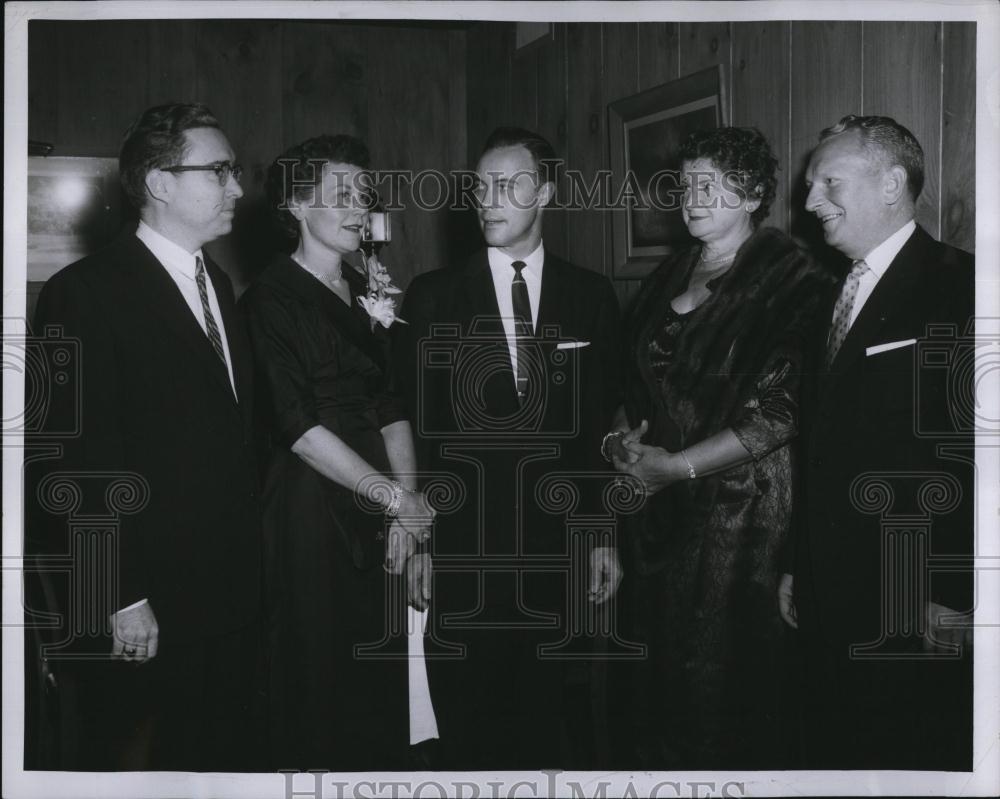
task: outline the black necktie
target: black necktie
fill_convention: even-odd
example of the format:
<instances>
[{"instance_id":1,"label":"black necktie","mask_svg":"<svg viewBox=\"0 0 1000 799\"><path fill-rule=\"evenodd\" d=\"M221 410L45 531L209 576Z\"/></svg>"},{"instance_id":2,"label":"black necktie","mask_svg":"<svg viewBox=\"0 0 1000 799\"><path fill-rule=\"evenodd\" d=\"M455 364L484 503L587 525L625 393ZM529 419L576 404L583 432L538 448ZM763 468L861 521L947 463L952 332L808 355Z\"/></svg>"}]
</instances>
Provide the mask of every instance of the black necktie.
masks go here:
<instances>
[{"instance_id":1,"label":"black necktie","mask_svg":"<svg viewBox=\"0 0 1000 799\"><path fill-rule=\"evenodd\" d=\"M220 331L210 307L207 289L205 268L201 258L196 256L196 279L202 306L206 329L206 333L215 351L224 364L228 364L224 353Z\"/></svg>"},{"instance_id":2,"label":"black necktie","mask_svg":"<svg viewBox=\"0 0 1000 799\"><path fill-rule=\"evenodd\" d=\"M523 402L527 394L529 381L528 374L529 343L533 335L532 315L529 296L526 282L522 272L526 265L522 260L514 261L511 265L515 272L511 285L515 332L517 369L516 378L516 387L519 400Z\"/></svg>"}]
</instances>

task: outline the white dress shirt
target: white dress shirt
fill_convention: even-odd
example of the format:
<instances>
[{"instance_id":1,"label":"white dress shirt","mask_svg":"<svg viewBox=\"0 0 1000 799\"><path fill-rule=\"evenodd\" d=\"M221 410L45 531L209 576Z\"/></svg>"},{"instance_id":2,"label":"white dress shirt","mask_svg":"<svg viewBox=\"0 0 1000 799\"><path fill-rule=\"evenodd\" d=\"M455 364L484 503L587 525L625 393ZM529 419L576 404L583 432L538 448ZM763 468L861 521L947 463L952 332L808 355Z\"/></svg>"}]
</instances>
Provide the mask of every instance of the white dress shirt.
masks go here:
<instances>
[{"instance_id":1,"label":"white dress shirt","mask_svg":"<svg viewBox=\"0 0 1000 799\"><path fill-rule=\"evenodd\" d=\"M516 333L512 294L512 282L516 273L511 264L517 260L523 261L526 265L521 272L525 280L531 309L533 330L537 328L538 312L540 300L544 255L543 242L527 257L519 259L513 258L501 252L498 248L488 247L487 253L493 280L495 292L506 338L513 372L516 377L517 370Z\"/></svg>"},{"instance_id":2,"label":"white dress shirt","mask_svg":"<svg viewBox=\"0 0 1000 799\"><path fill-rule=\"evenodd\" d=\"M175 283L188 306L207 337L207 329L195 275L197 257L204 259L201 249L191 253L158 233L141 220L135 233L137 238L149 249ZM231 386L235 394L235 385L230 354L223 320L212 281L208 276L206 267L206 286L210 308L215 318L221 339ZM122 612L136 608L148 602L146 597L116 612Z\"/></svg>"},{"instance_id":3,"label":"white dress shirt","mask_svg":"<svg viewBox=\"0 0 1000 799\"><path fill-rule=\"evenodd\" d=\"M878 282L899 252L916 229L915 221L911 220L876 247L863 258L869 269L861 275L855 300L849 321L848 330L853 325L864 305L873 292Z\"/></svg>"},{"instance_id":4,"label":"white dress shirt","mask_svg":"<svg viewBox=\"0 0 1000 799\"><path fill-rule=\"evenodd\" d=\"M135 234L150 250L173 280L198 323L207 336L207 329L201 299L196 280L196 256L205 261L201 248L191 253L158 233L141 220ZM211 278L208 274L206 265L206 284L209 306L218 327L230 383L235 396L235 382L233 374L232 363L224 322Z\"/></svg>"}]
</instances>

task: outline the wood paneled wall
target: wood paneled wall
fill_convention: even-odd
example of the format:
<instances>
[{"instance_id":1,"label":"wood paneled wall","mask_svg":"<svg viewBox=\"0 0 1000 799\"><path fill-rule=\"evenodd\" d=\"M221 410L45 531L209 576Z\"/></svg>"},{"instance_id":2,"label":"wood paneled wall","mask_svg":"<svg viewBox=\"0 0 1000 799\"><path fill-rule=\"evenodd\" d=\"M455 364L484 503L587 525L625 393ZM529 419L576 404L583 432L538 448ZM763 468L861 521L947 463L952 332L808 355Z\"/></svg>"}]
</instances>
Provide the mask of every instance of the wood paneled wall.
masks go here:
<instances>
[{"instance_id":1,"label":"wood paneled wall","mask_svg":"<svg viewBox=\"0 0 1000 799\"><path fill-rule=\"evenodd\" d=\"M246 193L233 235L210 247L240 286L274 247L261 197L267 165L285 148L320 133L350 132L367 140L376 169L449 169L466 158L465 28L442 24L361 24L318 21L234 20L195 21L31 22L29 26L29 138L55 144L54 155L116 156L122 132L143 109L163 102L200 100L217 115L247 173L242 181ZM412 276L451 261L448 212L419 210L404 193L405 212L394 215L393 241L382 256L404 287Z\"/></svg>"},{"instance_id":2,"label":"wood paneled wall","mask_svg":"<svg viewBox=\"0 0 1000 799\"><path fill-rule=\"evenodd\" d=\"M376 169L447 170L472 166L489 131L498 124L520 124L544 133L571 167L589 175L608 167L607 103L715 64L723 64L731 124L759 126L772 143L781 166L778 194L768 223L818 243L817 229L803 209L802 171L820 130L848 112L890 114L913 130L926 150L927 178L917 217L932 234L969 251L975 248L975 24L955 22L740 22L557 23L550 38L515 52L513 22L368 24L320 21L238 20L174 21L32 22L29 27L29 137L56 144L56 155L115 156L122 131L141 109L160 102L197 99L213 108L246 168L245 197L234 235L215 245L215 254L240 285L273 246L266 233L261 192L267 164L287 146L322 132L351 132L368 140ZM405 210L394 216L394 242L383 254L402 286L415 274L452 263L480 241L469 214L420 210L404 191ZM546 242L554 250L591 269L611 273L611 235L609 215L595 210L551 210L546 217ZM635 281L615 281L623 302L635 291Z\"/></svg>"},{"instance_id":3,"label":"wood paneled wall","mask_svg":"<svg viewBox=\"0 0 1000 799\"><path fill-rule=\"evenodd\" d=\"M715 64L723 64L730 124L757 126L769 139L781 166L778 193L767 222L820 247L821 235L802 209L805 194L801 175L820 130L848 113L890 115L911 129L925 148L926 182L918 207L918 220L932 235L971 252L975 245L975 23L949 22L731 22L558 23L552 39L515 52L512 23L482 23L470 30L468 72L470 161L475 157L488 131L498 123L533 127L549 137L570 168L589 172L608 167L607 103ZM596 211L556 211L546 219L546 241L577 263L609 274L611 267L610 219ZM626 302L636 287L635 281L615 281L621 299Z\"/></svg>"}]
</instances>

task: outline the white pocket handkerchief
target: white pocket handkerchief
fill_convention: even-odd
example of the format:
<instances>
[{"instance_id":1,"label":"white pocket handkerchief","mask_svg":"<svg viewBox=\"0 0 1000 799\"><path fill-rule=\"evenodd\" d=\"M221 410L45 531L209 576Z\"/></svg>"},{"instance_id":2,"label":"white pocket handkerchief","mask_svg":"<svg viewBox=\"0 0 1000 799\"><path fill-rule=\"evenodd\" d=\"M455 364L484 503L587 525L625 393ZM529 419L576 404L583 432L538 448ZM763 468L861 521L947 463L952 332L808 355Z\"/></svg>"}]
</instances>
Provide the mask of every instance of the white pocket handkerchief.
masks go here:
<instances>
[{"instance_id":1,"label":"white pocket handkerchief","mask_svg":"<svg viewBox=\"0 0 1000 799\"><path fill-rule=\"evenodd\" d=\"M865 355L870 356L904 347L911 346L916 343L916 338L881 344L866 348Z\"/></svg>"},{"instance_id":2,"label":"white pocket handkerchief","mask_svg":"<svg viewBox=\"0 0 1000 799\"><path fill-rule=\"evenodd\" d=\"M556 343L556 349L573 349L585 347L590 345L590 341L565 341Z\"/></svg>"}]
</instances>

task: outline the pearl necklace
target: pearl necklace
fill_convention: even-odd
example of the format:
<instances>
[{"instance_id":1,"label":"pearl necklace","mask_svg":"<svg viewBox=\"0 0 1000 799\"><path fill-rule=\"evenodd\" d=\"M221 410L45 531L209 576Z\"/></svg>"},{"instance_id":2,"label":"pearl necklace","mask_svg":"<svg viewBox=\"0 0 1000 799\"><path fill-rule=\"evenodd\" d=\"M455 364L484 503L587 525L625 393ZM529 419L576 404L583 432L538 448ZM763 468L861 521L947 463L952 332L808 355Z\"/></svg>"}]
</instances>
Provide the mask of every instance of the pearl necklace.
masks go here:
<instances>
[{"instance_id":1,"label":"pearl necklace","mask_svg":"<svg viewBox=\"0 0 1000 799\"><path fill-rule=\"evenodd\" d=\"M699 256L699 261L703 264L707 265L722 264L729 262L735 259L737 251L734 251L718 258L708 259L704 257L704 250L702 250Z\"/></svg>"},{"instance_id":2,"label":"pearl necklace","mask_svg":"<svg viewBox=\"0 0 1000 799\"><path fill-rule=\"evenodd\" d=\"M309 267L299 258L292 254L292 258L300 267L313 276L326 286L336 292L342 285L343 276L336 278L331 278L315 271Z\"/></svg>"}]
</instances>

